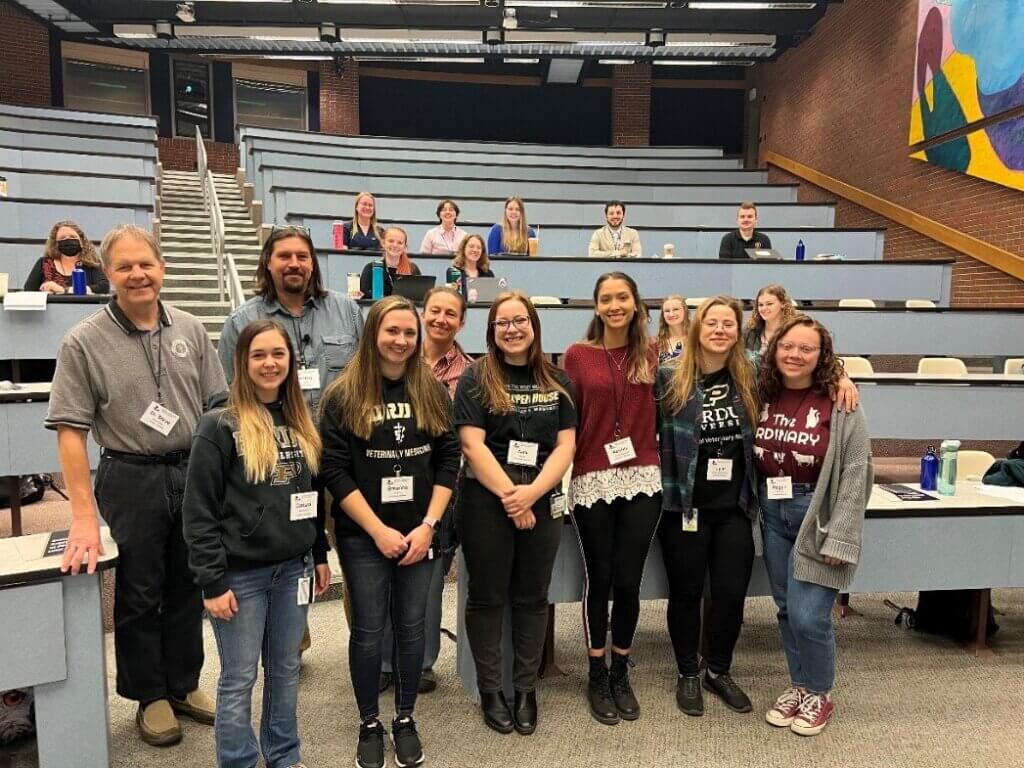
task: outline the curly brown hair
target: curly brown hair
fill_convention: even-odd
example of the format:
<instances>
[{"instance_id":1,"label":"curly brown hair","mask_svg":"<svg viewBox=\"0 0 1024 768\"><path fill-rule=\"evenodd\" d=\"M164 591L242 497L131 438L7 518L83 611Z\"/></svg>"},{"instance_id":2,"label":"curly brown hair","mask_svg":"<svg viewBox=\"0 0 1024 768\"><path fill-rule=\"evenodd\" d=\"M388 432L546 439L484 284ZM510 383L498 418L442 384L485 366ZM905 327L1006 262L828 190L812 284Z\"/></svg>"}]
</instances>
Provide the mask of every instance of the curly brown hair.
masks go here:
<instances>
[{"instance_id":1,"label":"curly brown hair","mask_svg":"<svg viewBox=\"0 0 1024 768\"><path fill-rule=\"evenodd\" d=\"M44 247L43 259L61 259L61 254L57 249L56 235L63 226L75 231L82 246L82 250L77 259L83 264L93 267L100 267L100 259L93 244L78 224L69 220L65 220L56 222L51 228Z\"/></svg>"},{"instance_id":2,"label":"curly brown hair","mask_svg":"<svg viewBox=\"0 0 1024 768\"><path fill-rule=\"evenodd\" d=\"M801 326L815 330L819 337L820 346L818 360L812 375L812 388L820 394L832 396L837 392L838 383L846 376L842 360L835 354L833 342L830 332L818 321L804 314L798 314L785 322L771 340L765 353L762 357L757 378L759 396L762 402L773 402L784 387L776 362L778 344L794 327Z\"/></svg>"}]
</instances>

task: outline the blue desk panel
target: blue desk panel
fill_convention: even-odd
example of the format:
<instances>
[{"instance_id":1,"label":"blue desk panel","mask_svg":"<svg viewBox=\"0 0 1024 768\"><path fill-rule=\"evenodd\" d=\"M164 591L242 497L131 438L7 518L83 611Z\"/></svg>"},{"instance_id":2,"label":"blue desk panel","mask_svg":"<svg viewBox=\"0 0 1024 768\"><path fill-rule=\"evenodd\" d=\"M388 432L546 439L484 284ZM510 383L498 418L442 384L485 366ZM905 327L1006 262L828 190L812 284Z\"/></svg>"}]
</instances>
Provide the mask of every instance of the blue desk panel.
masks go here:
<instances>
[{"instance_id":1,"label":"blue desk panel","mask_svg":"<svg viewBox=\"0 0 1024 768\"><path fill-rule=\"evenodd\" d=\"M47 413L48 403L44 401L30 402L0 402L0 476L56 473L62 471L57 446L57 431L45 429L43 423ZM90 468L95 469L98 465L100 454L99 447L91 436L86 440Z\"/></svg>"},{"instance_id":2,"label":"blue desk panel","mask_svg":"<svg viewBox=\"0 0 1024 768\"><path fill-rule=\"evenodd\" d=\"M100 310L109 299L104 297L98 297L94 300L78 302L59 300L49 302L45 311L0 311L0 360L43 359L55 359L59 344L65 333L78 322Z\"/></svg>"},{"instance_id":3,"label":"blue desk panel","mask_svg":"<svg viewBox=\"0 0 1024 768\"><path fill-rule=\"evenodd\" d=\"M510 286L531 294L573 299L591 299L596 279L605 272L619 270L626 272L636 281L642 296L658 297L676 293L689 297L702 297L723 293L742 298L753 298L761 286L775 282L784 284L792 297L802 300L838 300L844 298L869 298L886 301L903 301L911 298L930 299L941 305L948 305L953 262L876 262L803 262L653 259L610 260L605 259L501 258L492 260L492 268L496 275L506 278ZM319 255L328 288L347 292L347 273L359 273L368 261L368 256L334 252ZM424 275L434 275L442 283L449 261L446 257L420 257L414 259Z\"/></svg>"}]
</instances>

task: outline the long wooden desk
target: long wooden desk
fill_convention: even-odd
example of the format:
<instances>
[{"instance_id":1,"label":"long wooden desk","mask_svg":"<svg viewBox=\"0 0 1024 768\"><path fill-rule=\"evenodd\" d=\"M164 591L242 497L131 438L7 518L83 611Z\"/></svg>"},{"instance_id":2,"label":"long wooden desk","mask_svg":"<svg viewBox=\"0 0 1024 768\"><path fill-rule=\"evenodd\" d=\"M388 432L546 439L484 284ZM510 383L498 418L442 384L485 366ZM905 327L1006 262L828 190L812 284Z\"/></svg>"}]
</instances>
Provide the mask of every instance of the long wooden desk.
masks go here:
<instances>
[{"instance_id":1,"label":"long wooden desk","mask_svg":"<svg viewBox=\"0 0 1024 768\"><path fill-rule=\"evenodd\" d=\"M62 576L59 571L61 556L42 557L49 533L0 540L0 613L5 627L0 634L0 690L33 686L34 690L39 768L67 768L74 766L104 768L110 765L110 740L105 647L102 621L101 572L116 565L118 549L105 526L101 531L105 551L93 575Z\"/></svg>"},{"instance_id":2,"label":"long wooden desk","mask_svg":"<svg viewBox=\"0 0 1024 768\"><path fill-rule=\"evenodd\" d=\"M954 496L927 502L902 502L876 486L867 509L861 560L850 592L875 592L956 589L978 589L975 619L985 616L991 587L1024 587L1024 504L1020 501L982 493L978 483L960 483ZM583 565L576 535L567 517L553 572L548 601L553 604L581 601L583 585ZM457 670L465 689L473 700L478 700L475 668L464 629L467 577L464 561L460 561L458 584L458 629ZM666 599L669 591L659 543L656 537L650 550L642 582L641 599ZM757 558L747 596L770 596L763 560ZM506 693L511 693L511 644L506 613L506 629L503 639ZM976 650L984 650L984 624L981 620L975 640Z\"/></svg>"},{"instance_id":3,"label":"long wooden desk","mask_svg":"<svg viewBox=\"0 0 1024 768\"><path fill-rule=\"evenodd\" d=\"M647 258L618 260L581 257L499 257L491 260L495 275L506 279L510 287L520 289L531 295L542 295L577 300L590 300L597 277L609 271L624 271L635 280L643 296L652 297L678 293L688 297L701 297L723 293L751 300L760 287L772 282L784 284L792 297L802 300L825 301L856 297L887 301L902 301L913 298L931 300L940 305L949 305L953 260L873 261L785 261ZM364 252L331 251L318 255L328 288L346 292L347 273L359 273L371 257ZM420 255L413 258L423 275L435 275L441 284L450 261L448 257Z\"/></svg>"}]
</instances>

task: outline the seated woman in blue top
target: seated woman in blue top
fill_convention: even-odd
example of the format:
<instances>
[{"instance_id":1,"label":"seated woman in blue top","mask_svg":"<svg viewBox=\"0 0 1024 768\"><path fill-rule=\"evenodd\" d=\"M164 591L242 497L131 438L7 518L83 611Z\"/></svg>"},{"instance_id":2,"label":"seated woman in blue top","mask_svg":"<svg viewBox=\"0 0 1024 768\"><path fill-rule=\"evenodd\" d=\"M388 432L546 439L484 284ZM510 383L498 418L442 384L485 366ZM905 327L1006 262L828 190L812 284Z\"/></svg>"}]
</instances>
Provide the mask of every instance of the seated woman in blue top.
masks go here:
<instances>
[{"instance_id":1,"label":"seated woman in blue top","mask_svg":"<svg viewBox=\"0 0 1024 768\"><path fill-rule=\"evenodd\" d=\"M343 225L343 236L344 240L343 249L370 250L381 250L382 232L377 221L375 199L370 192L362 192L356 197L352 222Z\"/></svg>"},{"instance_id":2,"label":"seated woman in blue top","mask_svg":"<svg viewBox=\"0 0 1024 768\"><path fill-rule=\"evenodd\" d=\"M527 224L524 204L522 199L513 195L506 200L502 222L494 224L489 233L487 245L488 252L492 254L508 254L527 255L529 251L529 239L536 238L536 231Z\"/></svg>"}]
</instances>

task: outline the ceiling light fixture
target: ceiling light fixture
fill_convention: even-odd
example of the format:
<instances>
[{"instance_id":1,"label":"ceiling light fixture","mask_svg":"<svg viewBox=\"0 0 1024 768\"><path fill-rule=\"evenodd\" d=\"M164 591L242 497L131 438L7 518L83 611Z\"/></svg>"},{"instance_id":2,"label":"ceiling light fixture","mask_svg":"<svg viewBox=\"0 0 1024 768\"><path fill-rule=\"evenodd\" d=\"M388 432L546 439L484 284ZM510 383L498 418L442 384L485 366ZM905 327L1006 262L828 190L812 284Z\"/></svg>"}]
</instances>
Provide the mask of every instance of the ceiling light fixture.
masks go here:
<instances>
[{"instance_id":1,"label":"ceiling light fixture","mask_svg":"<svg viewBox=\"0 0 1024 768\"><path fill-rule=\"evenodd\" d=\"M504 58L503 61L506 64L519 64L523 65L540 64L540 58L525 58L511 57L509 58Z\"/></svg>"},{"instance_id":2,"label":"ceiling light fixture","mask_svg":"<svg viewBox=\"0 0 1024 768\"><path fill-rule=\"evenodd\" d=\"M632 65L637 62L633 59L599 59L598 63L602 65Z\"/></svg>"},{"instance_id":3,"label":"ceiling light fixture","mask_svg":"<svg viewBox=\"0 0 1024 768\"><path fill-rule=\"evenodd\" d=\"M666 36L664 30L660 29L652 29L647 33L645 41L648 47L659 47L665 45Z\"/></svg>"},{"instance_id":4,"label":"ceiling light fixture","mask_svg":"<svg viewBox=\"0 0 1024 768\"><path fill-rule=\"evenodd\" d=\"M727 2L719 0L712 2L688 2L689 9L702 10L811 10L815 8L817 2Z\"/></svg>"},{"instance_id":5,"label":"ceiling light fixture","mask_svg":"<svg viewBox=\"0 0 1024 768\"><path fill-rule=\"evenodd\" d=\"M685 59L654 59L651 64L666 66L752 66L755 62L747 60L737 60L733 61L725 60L707 60Z\"/></svg>"}]
</instances>

